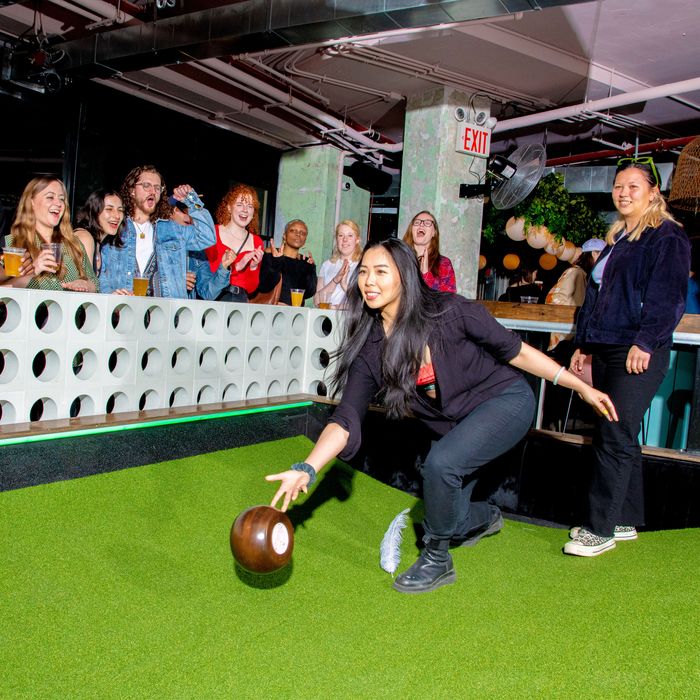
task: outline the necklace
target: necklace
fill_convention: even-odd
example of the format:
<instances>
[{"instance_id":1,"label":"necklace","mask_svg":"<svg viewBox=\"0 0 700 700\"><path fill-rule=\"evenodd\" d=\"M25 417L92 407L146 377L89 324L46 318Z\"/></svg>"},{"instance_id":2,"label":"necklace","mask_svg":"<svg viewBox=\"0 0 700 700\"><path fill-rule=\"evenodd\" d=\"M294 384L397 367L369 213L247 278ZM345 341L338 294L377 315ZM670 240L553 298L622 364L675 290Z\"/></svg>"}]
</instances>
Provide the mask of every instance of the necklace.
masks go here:
<instances>
[{"instance_id":1,"label":"necklace","mask_svg":"<svg viewBox=\"0 0 700 700\"><path fill-rule=\"evenodd\" d=\"M150 222L146 222L142 224L140 224L134 221L134 225L138 233L139 238L143 240L146 236L146 229L148 226ZM140 227L143 226L143 228Z\"/></svg>"}]
</instances>

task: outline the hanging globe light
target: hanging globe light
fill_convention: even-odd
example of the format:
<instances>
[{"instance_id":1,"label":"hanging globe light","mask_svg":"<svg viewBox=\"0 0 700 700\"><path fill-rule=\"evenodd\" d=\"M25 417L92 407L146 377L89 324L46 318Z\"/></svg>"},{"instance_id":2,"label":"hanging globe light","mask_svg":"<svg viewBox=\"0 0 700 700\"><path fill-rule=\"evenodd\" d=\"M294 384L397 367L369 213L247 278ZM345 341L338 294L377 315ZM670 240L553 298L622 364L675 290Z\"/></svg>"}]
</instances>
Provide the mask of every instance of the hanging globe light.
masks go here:
<instances>
[{"instance_id":1,"label":"hanging globe light","mask_svg":"<svg viewBox=\"0 0 700 700\"><path fill-rule=\"evenodd\" d=\"M508 270L514 270L518 268L520 264L520 259L517 254L509 253L504 256L503 261L503 267Z\"/></svg>"}]
</instances>

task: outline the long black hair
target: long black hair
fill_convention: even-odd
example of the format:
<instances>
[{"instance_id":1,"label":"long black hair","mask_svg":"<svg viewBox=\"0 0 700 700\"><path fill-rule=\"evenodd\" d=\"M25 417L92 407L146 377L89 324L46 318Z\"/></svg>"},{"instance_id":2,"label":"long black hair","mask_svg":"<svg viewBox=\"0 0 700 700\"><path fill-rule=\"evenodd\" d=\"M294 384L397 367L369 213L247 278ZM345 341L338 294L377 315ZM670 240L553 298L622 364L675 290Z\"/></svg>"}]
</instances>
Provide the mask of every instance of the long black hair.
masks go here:
<instances>
[{"instance_id":1,"label":"long black hair","mask_svg":"<svg viewBox=\"0 0 700 700\"><path fill-rule=\"evenodd\" d=\"M410 405L416 394L416 379L428 340L430 335L433 352L441 341L440 324L435 322L444 310L444 298L450 295L432 290L423 280L414 250L404 242L394 238L383 241L368 243L348 285L347 306L344 315L345 320L338 349L334 354L335 368L330 384L333 397L345 386L352 363L360 354L377 323L381 323L380 311L371 309L365 304L357 283L358 274L367 251L380 246L390 255L398 270L401 282L401 295L398 309L390 334L385 340L381 360L382 388L380 392L380 398L390 418L402 418L411 414Z\"/></svg>"},{"instance_id":2,"label":"long black hair","mask_svg":"<svg viewBox=\"0 0 700 700\"><path fill-rule=\"evenodd\" d=\"M108 244L112 245L117 248L123 247L124 243L122 239L122 235L126 227L126 219L125 216L115 235L109 234L105 235L99 223L98 218L103 211L105 206L105 199L109 196L116 196L123 201L120 193L115 190L103 189L99 189L90 194L76 216L75 228L81 228L87 230L95 240L97 246Z\"/></svg>"}]
</instances>

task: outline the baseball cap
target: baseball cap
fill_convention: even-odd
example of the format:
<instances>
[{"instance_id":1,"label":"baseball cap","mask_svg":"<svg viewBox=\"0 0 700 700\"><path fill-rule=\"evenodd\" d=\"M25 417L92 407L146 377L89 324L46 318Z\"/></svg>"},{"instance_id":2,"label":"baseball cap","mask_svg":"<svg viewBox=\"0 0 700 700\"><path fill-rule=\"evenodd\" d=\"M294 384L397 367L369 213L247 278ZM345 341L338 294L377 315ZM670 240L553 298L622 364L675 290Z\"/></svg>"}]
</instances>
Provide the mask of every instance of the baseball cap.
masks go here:
<instances>
[{"instance_id":1,"label":"baseball cap","mask_svg":"<svg viewBox=\"0 0 700 700\"><path fill-rule=\"evenodd\" d=\"M582 246L582 252L588 252L601 251L606 247L606 243L603 239L595 238L591 238L584 242Z\"/></svg>"}]
</instances>

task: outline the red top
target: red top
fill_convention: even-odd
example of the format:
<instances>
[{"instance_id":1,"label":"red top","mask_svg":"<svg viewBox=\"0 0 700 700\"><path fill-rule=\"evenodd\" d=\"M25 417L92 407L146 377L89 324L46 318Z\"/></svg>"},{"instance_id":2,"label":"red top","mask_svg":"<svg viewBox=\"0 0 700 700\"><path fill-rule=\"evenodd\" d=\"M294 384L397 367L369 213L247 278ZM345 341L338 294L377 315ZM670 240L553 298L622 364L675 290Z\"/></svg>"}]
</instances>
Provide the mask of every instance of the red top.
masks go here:
<instances>
[{"instance_id":1,"label":"red top","mask_svg":"<svg viewBox=\"0 0 700 700\"><path fill-rule=\"evenodd\" d=\"M255 270L251 270L249 265L239 272L235 271L235 266L240 259L249 251L242 251L238 255L230 267L230 275L229 284L241 287L249 293L253 292L259 287L260 268L260 264ZM216 272L219 268L224 254L229 249L221 240L219 232L219 225L215 225L217 243L205 250L212 272ZM263 240L257 235L253 234L253 240L254 248L258 248L263 249Z\"/></svg>"},{"instance_id":2,"label":"red top","mask_svg":"<svg viewBox=\"0 0 700 700\"><path fill-rule=\"evenodd\" d=\"M448 257L440 255L438 259L438 274L434 275L430 270L422 275L428 286L437 291L456 293L456 282L454 270L451 262Z\"/></svg>"},{"instance_id":3,"label":"red top","mask_svg":"<svg viewBox=\"0 0 700 700\"><path fill-rule=\"evenodd\" d=\"M435 384L436 377L435 375L434 368L432 363L424 365L420 367L416 383L419 386L427 386Z\"/></svg>"}]
</instances>

